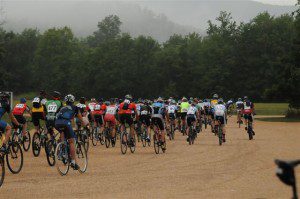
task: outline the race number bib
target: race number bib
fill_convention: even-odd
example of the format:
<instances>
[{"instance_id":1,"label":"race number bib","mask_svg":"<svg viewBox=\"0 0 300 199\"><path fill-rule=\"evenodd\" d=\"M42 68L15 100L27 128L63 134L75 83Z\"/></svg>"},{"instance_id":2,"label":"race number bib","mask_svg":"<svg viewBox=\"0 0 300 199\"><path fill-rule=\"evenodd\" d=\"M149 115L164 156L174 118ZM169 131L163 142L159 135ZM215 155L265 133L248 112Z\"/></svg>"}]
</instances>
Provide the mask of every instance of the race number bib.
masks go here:
<instances>
[{"instance_id":1,"label":"race number bib","mask_svg":"<svg viewBox=\"0 0 300 199\"><path fill-rule=\"evenodd\" d=\"M17 103L16 108L20 108L20 109L24 108L25 105L23 104L18 104Z\"/></svg>"},{"instance_id":2,"label":"race number bib","mask_svg":"<svg viewBox=\"0 0 300 199\"><path fill-rule=\"evenodd\" d=\"M50 103L52 104L48 105L47 110L49 112L55 113L57 110L57 104L55 103Z\"/></svg>"},{"instance_id":3,"label":"race number bib","mask_svg":"<svg viewBox=\"0 0 300 199\"><path fill-rule=\"evenodd\" d=\"M106 114L115 115L116 111L116 109L114 108L107 108Z\"/></svg>"}]
</instances>

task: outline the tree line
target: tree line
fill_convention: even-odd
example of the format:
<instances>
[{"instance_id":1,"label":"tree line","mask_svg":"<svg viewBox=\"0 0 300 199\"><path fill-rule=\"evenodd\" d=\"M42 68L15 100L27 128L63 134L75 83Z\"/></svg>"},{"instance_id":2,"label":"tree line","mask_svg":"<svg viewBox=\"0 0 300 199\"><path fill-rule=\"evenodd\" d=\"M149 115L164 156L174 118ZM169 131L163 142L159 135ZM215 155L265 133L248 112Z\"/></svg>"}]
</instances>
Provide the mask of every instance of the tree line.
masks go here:
<instances>
[{"instance_id":1,"label":"tree line","mask_svg":"<svg viewBox=\"0 0 300 199\"><path fill-rule=\"evenodd\" d=\"M173 35L165 43L160 43L151 37L141 36L134 38L127 34L120 31L121 22L118 16L110 15L98 23L98 29L91 36L84 38L76 38L69 27L47 29L43 34L36 29L26 29L20 33L5 30L0 28L0 89L10 90L18 94L41 90L57 90L63 93L73 93L77 96L96 97L123 97L127 92L136 97L152 98L159 96L171 96L178 97L185 96L210 97L215 92L225 98L237 98L246 95L256 101L290 102L291 107L300 108L300 65L300 15L299 10L294 13L275 17L266 12L259 14L248 23L237 24L232 18L230 13L221 12L215 23L208 21L207 35L203 36L196 33L192 33L188 35Z\"/></svg>"}]
</instances>

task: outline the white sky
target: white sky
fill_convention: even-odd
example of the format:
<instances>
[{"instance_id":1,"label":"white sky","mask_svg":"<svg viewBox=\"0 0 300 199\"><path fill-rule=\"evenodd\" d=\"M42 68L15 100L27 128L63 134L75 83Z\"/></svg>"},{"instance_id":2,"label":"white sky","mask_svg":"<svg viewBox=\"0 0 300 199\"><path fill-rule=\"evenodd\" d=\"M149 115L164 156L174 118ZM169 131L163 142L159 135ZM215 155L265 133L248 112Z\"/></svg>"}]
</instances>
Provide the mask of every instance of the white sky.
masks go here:
<instances>
[{"instance_id":1,"label":"white sky","mask_svg":"<svg viewBox=\"0 0 300 199\"><path fill-rule=\"evenodd\" d=\"M251 0L253 1L257 1L262 3L278 5L295 5L297 2L297 0ZM17 1L39 1L37 2L44 1L86 1L84 0L14 0ZM173 1L171 0L140 0L143 1ZM210 1L208 0L181 0L184 1ZM138 0L112 0L115 1L140 1ZM109 0L87 0L90 1L111 1ZM232 0L234 1L243 1L245 0ZM0 2L3 1L10 1L8 0L0 0ZM225 0L219 0L222 1L227 1Z\"/></svg>"}]
</instances>

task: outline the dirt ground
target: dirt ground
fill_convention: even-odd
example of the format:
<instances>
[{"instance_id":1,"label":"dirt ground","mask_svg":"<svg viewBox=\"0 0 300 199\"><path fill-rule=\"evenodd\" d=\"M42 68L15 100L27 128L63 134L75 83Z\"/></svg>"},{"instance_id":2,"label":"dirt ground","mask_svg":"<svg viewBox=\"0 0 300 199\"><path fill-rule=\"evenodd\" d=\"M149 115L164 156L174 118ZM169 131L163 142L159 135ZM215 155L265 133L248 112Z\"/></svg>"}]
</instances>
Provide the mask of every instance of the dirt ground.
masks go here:
<instances>
[{"instance_id":1,"label":"dirt ground","mask_svg":"<svg viewBox=\"0 0 300 199\"><path fill-rule=\"evenodd\" d=\"M244 130L239 128L231 117L227 130L227 142L222 146L218 146L217 139L209 130L202 131L193 146L189 146L182 135L177 133L174 141L168 141L166 154L156 155L152 146L143 148L139 142L136 151L133 155L128 150L126 155L121 155L119 143L113 148L107 149L103 146L90 147L88 171L84 174L71 170L68 175L63 177L59 175L55 167L52 168L48 166L44 152L42 151L40 157L34 158L31 151L25 153L24 167L19 175L12 175L7 168L6 177L3 185L0 189L0 198L291 198L291 189L279 181L275 174L276 167L274 163L274 158L291 159L300 159L300 123L277 123L256 121L255 128L256 133L255 140L249 141ZM298 189L300 189L300 169L297 169Z\"/></svg>"}]
</instances>

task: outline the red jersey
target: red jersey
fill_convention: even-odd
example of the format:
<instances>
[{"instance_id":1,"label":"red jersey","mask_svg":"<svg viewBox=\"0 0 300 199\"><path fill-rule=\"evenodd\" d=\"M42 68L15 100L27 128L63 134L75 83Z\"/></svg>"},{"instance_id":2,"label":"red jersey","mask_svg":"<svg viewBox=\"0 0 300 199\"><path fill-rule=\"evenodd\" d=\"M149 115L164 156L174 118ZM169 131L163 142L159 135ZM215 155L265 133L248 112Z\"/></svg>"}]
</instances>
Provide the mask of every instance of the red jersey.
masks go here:
<instances>
[{"instance_id":1,"label":"red jersey","mask_svg":"<svg viewBox=\"0 0 300 199\"><path fill-rule=\"evenodd\" d=\"M119 106L119 112L117 113L122 114L132 114L132 111L136 111L136 107L135 103L131 103L128 105L128 109L124 110L123 108L124 106L124 102L122 102Z\"/></svg>"},{"instance_id":2,"label":"red jersey","mask_svg":"<svg viewBox=\"0 0 300 199\"><path fill-rule=\"evenodd\" d=\"M26 109L27 109L27 105L25 104L18 104L14 107L13 112L13 114L16 115L23 115Z\"/></svg>"},{"instance_id":3,"label":"red jersey","mask_svg":"<svg viewBox=\"0 0 300 199\"><path fill-rule=\"evenodd\" d=\"M106 110L106 105L104 104L100 105L102 104L96 104L94 109L93 114L100 115L104 114Z\"/></svg>"}]
</instances>

